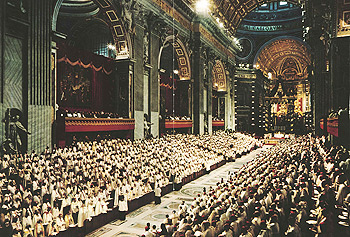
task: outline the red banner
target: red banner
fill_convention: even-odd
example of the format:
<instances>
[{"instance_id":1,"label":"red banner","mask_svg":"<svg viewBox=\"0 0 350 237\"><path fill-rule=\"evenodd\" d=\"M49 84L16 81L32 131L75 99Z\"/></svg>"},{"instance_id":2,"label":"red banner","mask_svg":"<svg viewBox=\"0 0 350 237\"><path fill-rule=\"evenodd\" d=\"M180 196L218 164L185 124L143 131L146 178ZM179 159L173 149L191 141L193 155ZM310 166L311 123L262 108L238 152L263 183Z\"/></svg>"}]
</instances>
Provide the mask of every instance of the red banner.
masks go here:
<instances>
[{"instance_id":1,"label":"red banner","mask_svg":"<svg viewBox=\"0 0 350 237\"><path fill-rule=\"evenodd\" d=\"M323 131L324 129L324 119L321 119L320 122L320 127Z\"/></svg>"}]
</instances>

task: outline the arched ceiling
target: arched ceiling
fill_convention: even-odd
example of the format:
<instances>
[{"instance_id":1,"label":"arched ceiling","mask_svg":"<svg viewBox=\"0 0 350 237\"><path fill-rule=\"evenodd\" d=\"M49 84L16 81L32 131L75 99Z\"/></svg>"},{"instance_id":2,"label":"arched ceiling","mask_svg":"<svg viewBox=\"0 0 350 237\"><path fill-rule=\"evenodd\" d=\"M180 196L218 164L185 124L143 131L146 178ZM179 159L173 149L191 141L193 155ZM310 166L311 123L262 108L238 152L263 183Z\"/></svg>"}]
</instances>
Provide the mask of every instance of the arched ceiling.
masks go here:
<instances>
[{"instance_id":1,"label":"arched ceiling","mask_svg":"<svg viewBox=\"0 0 350 237\"><path fill-rule=\"evenodd\" d=\"M96 15L99 11L99 7L91 0L63 0L62 5L60 11L60 15L67 17L88 17L94 15Z\"/></svg>"},{"instance_id":2,"label":"arched ceiling","mask_svg":"<svg viewBox=\"0 0 350 237\"><path fill-rule=\"evenodd\" d=\"M120 11L117 11L118 7L120 10L122 2L121 1L105 0L57 0L54 11L53 17L52 28L54 31L58 31L65 34L69 34L73 25L80 23L95 17L99 17L109 25L116 48L117 54L116 58L125 58L132 57L132 46L129 34L131 29L126 29L123 21L120 17ZM130 7L131 2L127 0L126 4ZM59 19L64 19L59 24Z\"/></svg>"},{"instance_id":3,"label":"arched ceiling","mask_svg":"<svg viewBox=\"0 0 350 237\"><path fill-rule=\"evenodd\" d=\"M280 0L213 0L215 10L227 29L229 29L232 33L236 32L239 25L246 15L254 9L263 4L270 2L276 2ZM285 0L287 2L300 5L306 0Z\"/></svg>"},{"instance_id":4,"label":"arched ceiling","mask_svg":"<svg viewBox=\"0 0 350 237\"><path fill-rule=\"evenodd\" d=\"M306 45L302 42L296 39L292 38L281 38L269 43L261 49L260 53L258 53L255 62L256 67L262 71L265 76L273 79L277 79L280 75L284 80L299 80L306 79L308 76L307 67L311 64L310 53Z\"/></svg>"}]
</instances>

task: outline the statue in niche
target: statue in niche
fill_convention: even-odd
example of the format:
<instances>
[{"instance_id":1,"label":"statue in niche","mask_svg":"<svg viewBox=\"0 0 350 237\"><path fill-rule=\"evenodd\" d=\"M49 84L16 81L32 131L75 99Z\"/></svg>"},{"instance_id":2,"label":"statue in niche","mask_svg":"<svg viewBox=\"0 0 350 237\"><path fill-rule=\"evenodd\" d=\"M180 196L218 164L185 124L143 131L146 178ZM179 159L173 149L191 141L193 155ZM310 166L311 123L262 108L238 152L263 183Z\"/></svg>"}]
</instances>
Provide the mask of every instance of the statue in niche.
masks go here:
<instances>
[{"instance_id":1,"label":"statue in niche","mask_svg":"<svg viewBox=\"0 0 350 237\"><path fill-rule=\"evenodd\" d=\"M125 27L129 33L134 34L135 32L134 13L134 12L136 9L136 1L134 0L122 0L121 2L121 6L123 6L122 11L122 16L124 19L125 23Z\"/></svg>"},{"instance_id":2,"label":"statue in niche","mask_svg":"<svg viewBox=\"0 0 350 237\"><path fill-rule=\"evenodd\" d=\"M203 80L206 81L207 81L207 72L208 68L207 61L208 57L207 56L207 50L206 48L202 48L202 52L203 62L204 60L203 65Z\"/></svg>"},{"instance_id":3,"label":"statue in niche","mask_svg":"<svg viewBox=\"0 0 350 237\"><path fill-rule=\"evenodd\" d=\"M151 125L152 125L154 124L149 121L150 120L147 114L145 112L144 117L144 137L145 139L152 138L151 129Z\"/></svg>"},{"instance_id":4,"label":"statue in niche","mask_svg":"<svg viewBox=\"0 0 350 237\"><path fill-rule=\"evenodd\" d=\"M4 153L11 154L15 153L24 152L23 149L23 141L22 139L24 134L27 135L32 133L28 132L21 122L21 114L22 114L20 110L13 108L10 109L7 109L4 120L3 121L5 124L5 136L6 138L2 145L2 150Z\"/></svg>"},{"instance_id":5,"label":"statue in niche","mask_svg":"<svg viewBox=\"0 0 350 237\"><path fill-rule=\"evenodd\" d=\"M192 50L192 46L193 46L191 41L192 40L189 39L185 40L185 47L188 53L188 56L191 57L193 51Z\"/></svg>"},{"instance_id":6,"label":"statue in niche","mask_svg":"<svg viewBox=\"0 0 350 237\"><path fill-rule=\"evenodd\" d=\"M207 82L207 78L208 80L207 76L208 66L206 62L204 62L203 65L203 78L204 82Z\"/></svg>"},{"instance_id":7,"label":"statue in niche","mask_svg":"<svg viewBox=\"0 0 350 237\"><path fill-rule=\"evenodd\" d=\"M144 55L144 63L149 63L149 33L146 29L145 31L144 37L143 39Z\"/></svg>"}]
</instances>

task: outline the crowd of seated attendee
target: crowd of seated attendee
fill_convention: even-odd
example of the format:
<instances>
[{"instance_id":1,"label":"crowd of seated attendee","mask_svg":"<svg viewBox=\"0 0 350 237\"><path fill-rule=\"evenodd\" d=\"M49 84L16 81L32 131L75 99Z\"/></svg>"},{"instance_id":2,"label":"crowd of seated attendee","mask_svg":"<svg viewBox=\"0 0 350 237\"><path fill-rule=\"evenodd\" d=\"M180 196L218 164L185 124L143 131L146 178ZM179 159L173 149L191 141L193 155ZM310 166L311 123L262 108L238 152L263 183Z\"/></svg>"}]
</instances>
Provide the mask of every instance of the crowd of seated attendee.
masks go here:
<instances>
[{"instance_id":1,"label":"crowd of seated attendee","mask_svg":"<svg viewBox=\"0 0 350 237\"><path fill-rule=\"evenodd\" d=\"M252 161L246 164L237 172L232 171L227 181L221 180L216 186L205 189L188 205L184 201L171 215L167 215L160 227L147 225L142 236L192 236L219 237L238 236L243 237L262 236L336 236L350 236L349 223L350 194L349 171L349 152L341 147L325 148L323 139L304 136L296 139L289 139L268 150Z\"/></svg>"},{"instance_id":2,"label":"crowd of seated attendee","mask_svg":"<svg viewBox=\"0 0 350 237\"><path fill-rule=\"evenodd\" d=\"M34 152L22 155L6 155L1 159L0 170L0 185L1 189L0 202L1 207L0 220L0 236L51 236L70 227L83 227L85 222L114 208L118 208L122 212L127 211L127 201L135 200L148 193L153 192L154 187L163 187L171 182L180 183L182 179L196 172L226 159L225 154L219 154L213 148L218 138L209 139L208 136L185 135L177 134L152 139L135 141L118 139L84 142L76 142L74 146L50 150L48 149L38 155ZM231 135L231 140L225 135L227 142L233 143L230 149L234 150L240 147L255 147L258 141L247 136L236 133ZM202 138L211 144L208 150L199 145ZM216 134L212 137L221 136L224 134Z\"/></svg>"},{"instance_id":3,"label":"crowd of seated attendee","mask_svg":"<svg viewBox=\"0 0 350 237\"><path fill-rule=\"evenodd\" d=\"M191 117L189 116L181 116L170 115L166 116L166 119L171 120L191 120Z\"/></svg>"},{"instance_id":4,"label":"crowd of seated attendee","mask_svg":"<svg viewBox=\"0 0 350 237\"><path fill-rule=\"evenodd\" d=\"M239 158L243 155L247 154L251 150L261 146L261 142L256 142L256 139L252 137L239 133L234 136L229 132L225 133L221 131L213 132L217 136L202 135L200 139L196 141L197 145L206 149L211 150L218 154L224 155L227 159L234 160L235 158ZM246 144L243 146L239 146L239 144ZM235 149L231 148L235 147Z\"/></svg>"},{"instance_id":5,"label":"crowd of seated attendee","mask_svg":"<svg viewBox=\"0 0 350 237\"><path fill-rule=\"evenodd\" d=\"M191 120L191 117L187 116L181 116L171 115L167 115L165 118L169 120ZM213 117L212 120L215 121L222 121L225 120L217 117Z\"/></svg>"},{"instance_id":6,"label":"crowd of seated attendee","mask_svg":"<svg viewBox=\"0 0 350 237\"><path fill-rule=\"evenodd\" d=\"M224 121L224 119L220 118L215 116L215 117L212 118L213 121Z\"/></svg>"},{"instance_id":7,"label":"crowd of seated attendee","mask_svg":"<svg viewBox=\"0 0 350 237\"><path fill-rule=\"evenodd\" d=\"M61 109L60 114L63 117L67 117L72 118L70 117L77 118L124 118L116 113L100 111L93 111L71 110L62 110Z\"/></svg>"}]
</instances>

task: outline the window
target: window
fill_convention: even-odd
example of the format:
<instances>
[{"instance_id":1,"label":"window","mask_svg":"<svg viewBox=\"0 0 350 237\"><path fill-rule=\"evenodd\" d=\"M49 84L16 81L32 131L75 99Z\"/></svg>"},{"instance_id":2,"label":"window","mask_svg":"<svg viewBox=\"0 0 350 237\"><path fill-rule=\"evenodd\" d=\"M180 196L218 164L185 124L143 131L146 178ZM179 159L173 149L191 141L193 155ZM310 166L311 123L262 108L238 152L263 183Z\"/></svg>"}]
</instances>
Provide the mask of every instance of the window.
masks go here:
<instances>
[{"instance_id":1,"label":"window","mask_svg":"<svg viewBox=\"0 0 350 237\"><path fill-rule=\"evenodd\" d=\"M280 4L280 6L284 6L288 5L288 3L284 1L281 1Z\"/></svg>"},{"instance_id":2,"label":"window","mask_svg":"<svg viewBox=\"0 0 350 237\"><path fill-rule=\"evenodd\" d=\"M269 4L265 3L266 4L263 4L257 8L260 10L268 10L269 8Z\"/></svg>"}]
</instances>

